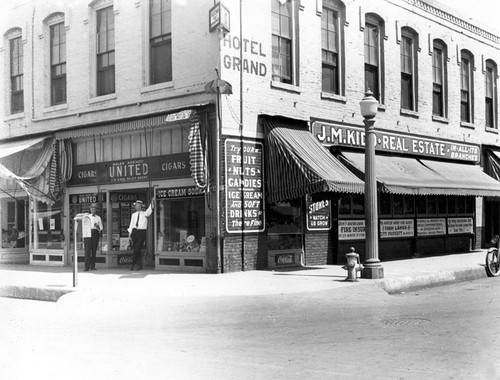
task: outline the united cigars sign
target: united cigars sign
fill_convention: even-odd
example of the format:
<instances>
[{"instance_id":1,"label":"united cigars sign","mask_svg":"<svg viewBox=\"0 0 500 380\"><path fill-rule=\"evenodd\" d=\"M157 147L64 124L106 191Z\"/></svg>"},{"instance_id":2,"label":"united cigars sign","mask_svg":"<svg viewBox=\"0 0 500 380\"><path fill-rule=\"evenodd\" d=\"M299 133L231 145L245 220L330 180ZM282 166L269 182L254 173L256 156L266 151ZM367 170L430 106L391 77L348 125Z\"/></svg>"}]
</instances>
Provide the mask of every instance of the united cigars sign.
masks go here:
<instances>
[{"instance_id":1,"label":"united cigars sign","mask_svg":"<svg viewBox=\"0 0 500 380\"><path fill-rule=\"evenodd\" d=\"M259 232L264 231L265 227L264 218L264 202L263 163L263 144L259 142L231 139L226 139L225 144L226 182L225 188L226 198L226 228L229 233L246 232Z\"/></svg>"},{"instance_id":2,"label":"united cigars sign","mask_svg":"<svg viewBox=\"0 0 500 380\"><path fill-rule=\"evenodd\" d=\"M182 153L165 156L157 156L145 158L103 162L95 164L78 165L73 168L73 175L69 185L97 184L122 183L158 179L172 179L190 177L189 153Z\"/></svg>"},{"instance_id":3,"label":"united cigars sign","mask_svg":"<svg viewBox=\"0 0 500 380\"><path fill-rule=\"evenodd\" d=\"M458 160L478 163L480 160L480 151L479 146L470 144L458 143L438 140L412 135L408 135L376 130L376 150L380 151L401 153L446 159ZM365 147L365 132L362 128L318 122L314 122L312 126L312 133L323 145L330 146Z\"/></svg>"}]
</instances>

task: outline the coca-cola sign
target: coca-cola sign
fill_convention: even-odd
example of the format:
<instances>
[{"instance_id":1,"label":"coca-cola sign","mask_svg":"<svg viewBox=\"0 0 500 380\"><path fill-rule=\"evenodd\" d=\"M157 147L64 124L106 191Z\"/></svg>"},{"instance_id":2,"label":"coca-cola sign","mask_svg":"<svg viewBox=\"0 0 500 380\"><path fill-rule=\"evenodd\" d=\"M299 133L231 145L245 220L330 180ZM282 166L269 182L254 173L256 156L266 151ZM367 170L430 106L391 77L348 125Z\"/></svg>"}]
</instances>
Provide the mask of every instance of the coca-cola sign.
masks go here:
<instances>
[{"instance_id":1,"label":"coca-cola sign","mask_svg":"<svg viewBox=\"0 0 500 380\"><path fill-rule=\"evenodd\" d=\"M118 265L131 265L133 261L133 255L131 254L124 254L122 255L118 255Z\"/></svg>"},{"instance_id":2,"label":"coca-cola sign","mask_svg":"<svg viewBox=\"0 0 500 380\"><path fill-rule=\"evenodd\" d=\"M276 264L281 265L287 265L294 264L295 262L295 255L293 254L279 254L275 256L275 258Z\"/></svg>"}]
</instances>

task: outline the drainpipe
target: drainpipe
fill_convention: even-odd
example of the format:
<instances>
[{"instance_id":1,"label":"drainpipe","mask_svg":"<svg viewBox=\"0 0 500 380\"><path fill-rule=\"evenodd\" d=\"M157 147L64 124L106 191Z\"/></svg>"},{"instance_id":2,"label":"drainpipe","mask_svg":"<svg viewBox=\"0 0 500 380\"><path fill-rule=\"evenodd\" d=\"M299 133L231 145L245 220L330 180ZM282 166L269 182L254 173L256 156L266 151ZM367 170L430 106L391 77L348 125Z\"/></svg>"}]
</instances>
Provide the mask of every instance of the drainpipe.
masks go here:
<instances>
[{"instance_id":1,"label":"drainpipe","mask_svg":"<svg viewBox=\"0 0 500 380\"><path fill-rule=\"evenodd\" d=\"M241 270L245 272L245 243L244 232L245 226L244 205L243 178L244 180L243 161L243 153L244 155L243 146L243 80L243 50L242 43L243 39L242 32L242 4L243 0L240 0L239 15L240 28L239 29L240 49L239 53L240 65L240 119L239 127L240 131L240 144L241 164L241 197L242 221L241 244L242 244L241 251Z\"/></svg>"},{"instance_id":2,"label":"drainpipe","mask_svg":"<svg viewBox=\"0 0 500 380\"><path fill-rule=\"evenodd\" d=\"M34 54L34 28L35 12L36 8L34 6L33 9L31 27L31 101L32 121L35 117L35 113L34 96Z\"/></svg>"}]
</instances>

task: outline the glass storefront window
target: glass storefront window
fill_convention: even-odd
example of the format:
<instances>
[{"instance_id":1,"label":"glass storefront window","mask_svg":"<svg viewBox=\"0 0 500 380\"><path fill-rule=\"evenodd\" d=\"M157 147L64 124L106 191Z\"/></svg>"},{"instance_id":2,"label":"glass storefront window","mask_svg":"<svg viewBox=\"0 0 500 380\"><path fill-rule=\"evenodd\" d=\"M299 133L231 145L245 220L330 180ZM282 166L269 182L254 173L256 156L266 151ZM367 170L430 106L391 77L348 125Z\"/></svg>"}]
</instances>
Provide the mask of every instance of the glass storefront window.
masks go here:
<instances>
[{"instance_id":1,"label":"glass storefront window","mask_svg":"<svg viewBox=\"0 0 500 380\"><path fill-rule=\"evenodd\" d=\"M42 202L34 201L33 220L33 249L62 249L63 245L64 235L62 219L62 203L59 201L51 205Z\"/></svg>"},{"instance_id":2,"label":"glass storefront window","mask_svg":"<svg viewBox=\"0 0 500 380\"><path fill-rule=\"evenodd\" d=\"M156 205L157 205L156 242L157 252L201 252L206 245L205 236L205 206L204 197L193 197L189 198L181 198L157 200Z\"/></svg>"},{"instance_id":3,"label":"glass storefront window","mask_svg":"<svg viewBox=\"0 0 500 380\"><path fill-rule=\"evenodd\" d=\"M396 193L393 197L393 211L394 215L401 215L403 214L403 210L404 200L403 195L397 194Z\"/></svg>"},{"instance_id":4,"label":"glass storefront window","mask_svg":"<svg viewBox=\"0 0 500 380\"><path fill-rule=\"evenodd\" d=\"M414 200L415 199L413 195L404 195L404 214L407 215L414 215L415 211Z\"/></svg>"},{"instance_id":5,"label":"glass storefront window","mask_svg":"<svg viewBox=\"0 0 500 380\"><path fill-rule=\"evenodd\" d=\"M73 252L74 250L74 218L77 214L84 213L90 213L90 203L83 204L70 204L70 230L68 236L70 239L70 251ZM102 218L103 228L101 239L99 241L98 250L97 254L107 250L107 242L105 238L107 231L106 214L107 216L106 203L104 202L99 204L98 202L99 208L96 213L98 215ZM76 240L77 242L77 250L83 251L84 249L82 231L82 223L81 221L78 223Z\"/></svg>"},{"instance_id":6,"label":"glass storefront window","mask_svg":"<svg viewBox=\"0 0 500 380\"><path fill-rule=\"evenodd\" d=\"M26 222L27 221L26 214L26 199L2 199L0 206L0 226L1 248L22 248L26 247L26 233L27 229Z\"/></svg>"},{"instance_id":7,"label":"glass storefront window","mask_svg":"<svg viewBox=\"0 0 500 380\"><path fill-rule=\"evenodd\" d=\"M383 215L391 215L391 195L386 193L381 193L380 196L380 214Z\"/></svg>"},{"instance_id":8,"label":"glass storefront window","mask_svg":"<svg viewBox=\"0 0 500 380\"><path fill-rule=\"evenodd\" d=\"M268 250L279 250L302 249L302 221L300 200L294 200L296 201L274 203L267 206L268 241Z\"/></svg>"}]
</instances>

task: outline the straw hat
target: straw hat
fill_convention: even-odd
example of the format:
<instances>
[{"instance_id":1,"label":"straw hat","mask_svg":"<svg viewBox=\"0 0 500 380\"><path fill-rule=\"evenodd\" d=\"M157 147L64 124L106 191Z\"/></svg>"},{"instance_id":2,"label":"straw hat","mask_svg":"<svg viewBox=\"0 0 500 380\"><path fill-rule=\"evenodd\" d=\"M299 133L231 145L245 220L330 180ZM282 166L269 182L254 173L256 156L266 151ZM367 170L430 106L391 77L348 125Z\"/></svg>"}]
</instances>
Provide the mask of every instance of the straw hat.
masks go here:
<instances>
[{"instance_id":1,"label":"straw hat","mask_svg":"<svg viewBox=\"0 0 500 380\"><path fill-rule=\"evenodd\" d=\"M95 208L95 209L99 209L99 205L96 203L92 203L89 207L90 209Z\"/></svg>"}]
</instances>

